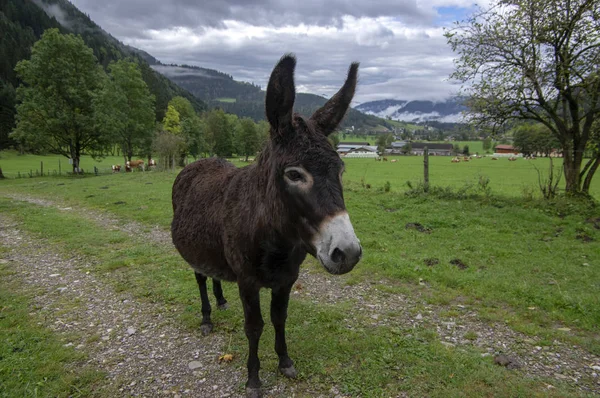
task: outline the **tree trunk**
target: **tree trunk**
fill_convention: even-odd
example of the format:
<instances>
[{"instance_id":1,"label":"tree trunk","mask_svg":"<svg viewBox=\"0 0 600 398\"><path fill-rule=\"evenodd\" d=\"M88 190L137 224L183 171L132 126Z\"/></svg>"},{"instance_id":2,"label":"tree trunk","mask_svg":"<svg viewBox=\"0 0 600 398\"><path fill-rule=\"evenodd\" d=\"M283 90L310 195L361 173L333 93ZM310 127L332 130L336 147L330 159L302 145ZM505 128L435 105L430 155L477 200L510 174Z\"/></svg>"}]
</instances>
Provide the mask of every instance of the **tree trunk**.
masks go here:
<instances>
[{"instance_id":1,"label":"tree trunk","mask_svg":"<svg viewBox=\"0 0 600 398\"><path fill-rule=\"evenodd\" d=\"M80 161L80 160L79 156L75 155L72 159L72 163L73 169L72 168L73 174L78 174L80 171L79 167Z\"/></svg>"},{"instance_id":2,"label":"tree trunk","mask_svg":"<svg viewBox=\"0 0 600 398\"><path fill-rule=\"evenodd\" d=\"M565 150L563 153L564 170L566 185L565 189L567 193L572 194L576 194L581 192L581 179L580 174L582 159L582 155L576 152L572 153L568 150Z\"/></svg>"},{"instance_id":3,"label":"tree trunk","mask_svg":"<svg viewBox=\"0 0 600 398\"><path fill-rule=\"evenodd\" d=\"M582 190L585 194L589 194L589 189L594 175L600 165L600 153L597 153L594 162L589 169L583 183Z\"/></svg>"}]
</instances>

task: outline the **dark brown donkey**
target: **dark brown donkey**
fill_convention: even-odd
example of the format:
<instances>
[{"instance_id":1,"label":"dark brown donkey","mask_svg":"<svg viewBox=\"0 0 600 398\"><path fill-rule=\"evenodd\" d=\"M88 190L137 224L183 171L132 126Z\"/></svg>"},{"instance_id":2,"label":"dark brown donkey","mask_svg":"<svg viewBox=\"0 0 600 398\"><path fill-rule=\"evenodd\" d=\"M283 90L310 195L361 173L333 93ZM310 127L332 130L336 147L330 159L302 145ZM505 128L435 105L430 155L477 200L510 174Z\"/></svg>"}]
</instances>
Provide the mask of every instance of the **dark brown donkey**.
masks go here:
<instances>
[{"instance_id":1,"label":"dark brown donkey","mask_svg":"<svg viewBox=\"0 0 600 398\"><path fill-rule=\"evenodd\" d=\"M245 318L245 332L249 342L247 397L260 397L258 345L264 324L259 303L259 289L271 288L271 319L275 329L275 350L279 357L279 370L287 377L296 377L294 362L289 358L285 338L285 326L290 291L299 274L299 267L309 253L319 260L329 273L340 274L349 273L361 258L362 250L345 208L342 187L344 164L327 139L343 118L353 97L357 79L358 63L350 65L347 79L340 91L308 119L293 113L295 94L294 81L295 57L287 54L278 62L271 75L266 92L266 115L270 125L270 140L254 164L239 169L225 160L214 158L200 160L185 167L175 180L172 197L174 213L172 236L176 248L195 271L202 302L202 332L207 333L212 330L211 311L206 285L207 277L213 277L214 294L220 307L226 304L220 284L220 280L237 281Z\"/></svg>"}]
</instances>

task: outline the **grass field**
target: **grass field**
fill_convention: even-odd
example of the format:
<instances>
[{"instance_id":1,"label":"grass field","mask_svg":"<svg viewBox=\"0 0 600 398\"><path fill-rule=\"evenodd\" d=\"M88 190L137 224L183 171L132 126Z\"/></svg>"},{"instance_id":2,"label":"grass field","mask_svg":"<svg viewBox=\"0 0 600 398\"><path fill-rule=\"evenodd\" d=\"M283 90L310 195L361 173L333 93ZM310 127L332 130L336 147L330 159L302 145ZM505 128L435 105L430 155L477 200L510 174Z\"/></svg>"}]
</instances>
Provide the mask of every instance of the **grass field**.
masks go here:
<instances>
[{"instance_id":1,"label":"grass field","mask_svg":"<svg viewBox=\"0 0 600 398\"><path fill-rule=\"evenodd\" d=\"M430 176L432 185L451 187L428 195L410 193L405 181L418 182L422 177L422 157L398 157L397 163L358 159L346 159L345 200L355 228L364 248L364 259L345 280L349 286L367 281L388 294L421 294L432 304L459 304L475 307L481 317L538 338L538 345L552 347L556 341L585 347L590 352L600 355L600 251L598 245L600 232L585 220L600 216L599 209L588 204L560 198L550 204L530 197L538 177L530 162L482 159L452 165L448 157L431 157ZM369 322L345 304L317 305L310 300L291 300L289 333L293 354L304 373L298 384L308 384L327 395L332 382L341 387L342 393L353 396L395 396L405 391L411 396L578 396L578 392L567 385L551 381L557 388L551 391L544 387L548 381L526 378L494 365L476 350L447 350L433 329L398 330L390 327L362 327ZM173 304L181 314L181 326L197 329L199 325L196 288L185 263L170 250L111 231L95 228L80 230L85 223L77 214L11 201L0 194L0 211L16 219L25 230L47 238L52 245L66 253L78 253L96 259L97 275L118 288L131 290L138 298ZM0 182L2 193L46 198L70 206L99 210L123 219L168 229L171 219L171 188L176 172L149 172L78 178L51 178L13 179ZM244 367L245 340L238 304L219 319L233 337L232 346L238 357L235 366ZM277 366L271 351L274 335L266 328L260 352L265 369ZM479 176L489 176L491 192L478 189ZM404 228L407 223L420 223L428 229L428 234ZM359 326L347 329L342 321L353 316ZM600 185L596 179L591 193L600 198ZM536 165L545 172L548 160L538 159ZM225 294L235 298L234 286L227 284ZM463 270L451 264L456 258L467 266ZM306 267L320 269L314 260L307 260ZM392 185L390 193L382 190L386 180ZM1 168L12 167L2 160ZM433 258L439 263L428 267Z\"/></svg>"}]
</instances>

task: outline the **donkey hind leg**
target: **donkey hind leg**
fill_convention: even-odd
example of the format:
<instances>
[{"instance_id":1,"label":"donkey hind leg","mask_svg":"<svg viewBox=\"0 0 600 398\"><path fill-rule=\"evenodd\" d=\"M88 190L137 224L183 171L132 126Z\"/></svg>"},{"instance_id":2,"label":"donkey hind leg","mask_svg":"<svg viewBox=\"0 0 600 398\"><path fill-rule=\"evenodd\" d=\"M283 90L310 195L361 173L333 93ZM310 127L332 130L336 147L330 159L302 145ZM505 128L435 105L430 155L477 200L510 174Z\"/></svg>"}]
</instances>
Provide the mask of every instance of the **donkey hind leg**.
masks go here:
<instances>
[{"instance_id":1,"label":"donkey hind leg","mask_svg":"<svg viewBox=\"0 0 600 398\"><path fill-rule=\"evenodd\" d=\"M213 330L213 326L210 315L211 315L211 307L210 302L208 296L206 283L207 277L199 273L195 272L195 276L199 287L202 307L201 306L202 317L202 321L200 329L203 335L207 335Z\"/></svg>"},{"instance_id":2,"label":"donkey hind leg","mask_svg":"<svg viewBox=\"0 0 600 398\"><path fill-rule=\"evenodd\" d=\"M213 292L217 300L218 309L222 310L226 310L228 307L227 300L224 298L221 284L221 280L213 279Z\"/></svg>"},{"instance_id":3,"label":"donkey hind leg","mask_svg":"<svg viewBox=\"0 0 600 398\"><path fill-rule=\"evenodd\" d=\"M271 318L275 331L275 350L279 357L279 371L285 376L289 378L294 378L297 376L297 372L294 366L294 362L289 358L285 336L285 326L290 293L292 285L272 290L271 299Z\"/></svg>"},{"instance_id":4,"label":"donkey hind leg","mask_svg":"<svg viewBox=\"0 0 600 398\"><path fill-rule=\"evenodd\" d=\"M261 314L259 288L252 286L244 286L240 283L239 290L244 312L245 324L245 331L249 344L249 352L247 364L248 374L248 379L246 385L246 398L258 398L262 397L261 384L259 376L260 362L258 356L258 350L259 342L264 326L264 322Z\"/></svg>"}]
</instances>

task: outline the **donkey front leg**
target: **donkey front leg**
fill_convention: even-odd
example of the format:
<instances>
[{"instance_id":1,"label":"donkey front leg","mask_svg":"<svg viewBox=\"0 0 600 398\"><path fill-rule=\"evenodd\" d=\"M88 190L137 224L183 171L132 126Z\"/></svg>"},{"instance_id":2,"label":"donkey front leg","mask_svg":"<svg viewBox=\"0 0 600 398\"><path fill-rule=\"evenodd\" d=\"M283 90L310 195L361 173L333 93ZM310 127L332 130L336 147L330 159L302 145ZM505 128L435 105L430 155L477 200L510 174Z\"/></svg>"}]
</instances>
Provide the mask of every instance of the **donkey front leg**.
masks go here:
<instances>
[{"instance_id":1,"label":"donkey front leg","mask_svg":"<svg viewBox=\"0 0 600 398\"><path fill-rule=\"evenodd\" d=\"M195 271L195 276L199 287L202 305L201 309L202 315L202 321L200 329L203 335L208 335L213 329L213 325L211 319L211 307L210 302L208 296L206 283L207 277Z\"/></svg>"},{"instance_id":2,"label":"donkey front leg","mask_svg":"<svg viewBox=\"0 0 600 398\"><path fill-rule=\"evenodd\" d=\"M294 366L294 362L289 358L287 348L285 333L285 326L290 293L292 285L272 290L271 309L271 318L275 331L275 350L279 357L279 371L285 376L289 378L294 378L297 376L297 372Z\"/></svg>"},{"instance_id":3,"label":"donkey front leg","mask_svg":"<svg viewBox=\"0 0 600 398\"><path fill-rule=\"evenodd\" d=\"M239 288L240 296L243 307L245 320L245 331L249 344L249 350L247 366L248 372L248 379L246 385L246 394L247 398L257 398L262 397L261 384L259 377L260 362L258 356L258 350L259 342L264 326L264 322L261 314L259 288L251 286L244 286L240 283Z\"/></svg>"}]
</instances>

